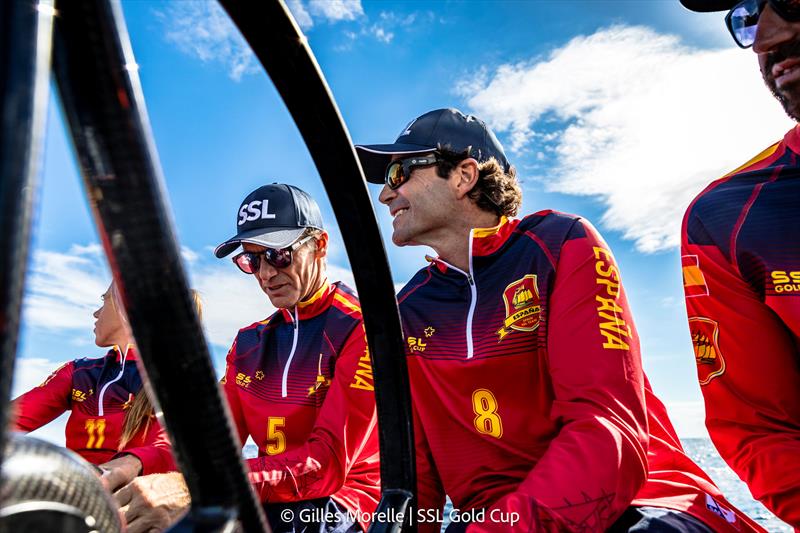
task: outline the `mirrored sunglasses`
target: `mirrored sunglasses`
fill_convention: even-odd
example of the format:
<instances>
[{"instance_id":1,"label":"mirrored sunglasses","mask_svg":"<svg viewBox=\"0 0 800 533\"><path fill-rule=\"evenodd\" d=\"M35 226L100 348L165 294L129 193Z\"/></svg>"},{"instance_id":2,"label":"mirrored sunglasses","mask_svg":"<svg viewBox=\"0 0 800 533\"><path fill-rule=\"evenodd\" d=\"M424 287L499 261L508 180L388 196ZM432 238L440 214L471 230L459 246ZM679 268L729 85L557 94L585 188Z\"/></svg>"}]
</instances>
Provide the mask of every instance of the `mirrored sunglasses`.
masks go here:
<instances>
[{"instance_id":1,"label":"mirrored sunglasses","mask_svg":"<svg viewBox=\"0 0 800 533\"><path fill-rule=\"evenodd\" d=\"M285 248L280 249L268 248L260 252L243 252L238 254L232 258L233 261L241 271L247 274L254 274L260 270L261 262L262 258L270 265L278 269L287 267L291 265L294 251L314 237L310 235Z\"/></svg>"},{"instance_id":2,"label":"mirrored sunglasses","mask_svg":"<svg viewBox=\"0 0 800 533\"><path fill-rule=\"evenodd\" d=\"M734 6L725 17L726 24L737 45L742 48L748 48L754 44L757 30L758 20L767 2L779 17L789 22L800 22L800 0L744 0Z\"/></svg>"},{"instance_id":3,"label":"mirrored sunglasses","mask_svg":"<svg viewBox=\"0 0 800 533\"><path fill-rule=\"evenodd\" d=\"M414 168L436 164L438 161L436 154L428 156L415 156L402 159L398 159L391 162L386 168L385 183L390 189L395 190L408 180Z\"/></svg>"}]
</instances>

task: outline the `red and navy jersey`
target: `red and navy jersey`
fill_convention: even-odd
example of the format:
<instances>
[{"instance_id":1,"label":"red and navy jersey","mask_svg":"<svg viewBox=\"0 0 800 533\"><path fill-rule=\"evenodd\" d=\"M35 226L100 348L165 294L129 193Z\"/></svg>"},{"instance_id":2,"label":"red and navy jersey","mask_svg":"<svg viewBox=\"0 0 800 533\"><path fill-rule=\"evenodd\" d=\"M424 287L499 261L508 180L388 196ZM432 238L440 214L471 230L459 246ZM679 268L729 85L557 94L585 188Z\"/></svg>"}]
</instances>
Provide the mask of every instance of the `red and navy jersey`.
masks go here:
<instances>
[{"instance_id":1,"label":"red and navy jersey","mask_svg":"<svg viewBox=\"0 0 800 533\"><path fill-rule=\"evenodd\" d=\"M693 201L685 215L682 234L682 261L686 301L699 381L705 399L707 428L720 454L748 485L752 494L786 522L800 529L800 129L795 127L784 138L741 167L711 184Z\"/></svg>"},{"instance_id":2,"label":"red and navy jersey","mask_svg":"<svg viewBox=\"0 0 800 533\"><path fill-rule=\"evenodd\" d=\"M293 309L281 309L267 319L240 330L228 355L223 385L242 444L250 435L258 447L258 458L248 460L251 480L263 502L297 501L330 496L348 509L361 514L373 513L380 496L379 455L373 377L360 306L352 290L341 283L325 284L316 294Z\"/></svg>"},{"instance_id":3,"label":"red and navy jersey","mask_svg":"<svg viewBox=\"0 0 800 533\"><path fill-rule=\"evenodd\" d=\"M571 216L544 210L520 220L502 220L498 227L471 230L469 271L463 271L435 258L398 295L406 339L415 423L420 508L441 508L445 492L458 510L489 509L486 523L470 525L470 531L602 531L612 524L629 505L651 505L689 512L717 531L746 531L758 528L732 508L705 474L685 456L662 405L651 393L642 371L638 338L616 264L610 249L587 221ZM519 512L520 521L515 524L488 521L493 511L497 518ZM422 531L436 531L437 524L420 524Z\"/></svg>"},{"instance_id":4,"label":"red and navy jersey","mask_svg":"<svg viewBox=\"0 0 800 533\"><path fill-rule=\"evenodd\" d=\"M176 470L166 433L154 417L122 450L118 449L126 411L137 394L145 394L137 365L136 350L130 346L124 354L115 346L103 358L82 358L66 363L56 370L39 386L25 393L13 401L12 408L16 413L14 428L19 431L30 432L52 421L67 410L71 411L66 427L66 447L76 452L92 464L101 464L108 461L120 452L133 454L142 462L142 474L160 473Z\"/></svg>"}]
</instances>

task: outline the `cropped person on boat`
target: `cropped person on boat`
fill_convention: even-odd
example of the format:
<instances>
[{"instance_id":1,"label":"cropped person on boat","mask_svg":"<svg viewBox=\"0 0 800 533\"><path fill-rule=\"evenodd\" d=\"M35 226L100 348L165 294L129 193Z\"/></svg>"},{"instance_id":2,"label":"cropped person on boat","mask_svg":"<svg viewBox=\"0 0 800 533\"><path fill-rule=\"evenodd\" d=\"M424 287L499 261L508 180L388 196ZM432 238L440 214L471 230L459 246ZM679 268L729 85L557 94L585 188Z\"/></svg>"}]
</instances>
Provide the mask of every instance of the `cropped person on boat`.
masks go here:
<instances>
[{"instance_id":1,"label":"cropped person on boat","mask_svg":"<svg viewBox=\"0 0 800 533\"><path fill-rule=\"evenodd\" d=\"M796 124L786 134L743 165L709 184L688 207L682 226L682 262L686 305L699 382L705 399L706 427L720 455L748 486L752 494L777 516L800 532L800 124ZM800 3L796 0L680 0L689 9L704 12L728 10L726 22L737 46L754 49L765 84L793 121L800 122Z\"/></svg>"},{"instance_id":2,"label":"cropped person on boat","mask_svg":"<svg viewBox=\"0 0 800 533\"><path fill-rule=\"evenodd\" d=\"M12 401L12 410L16 415L12 428L24 432L33 431L47 424L65 412L71 411L66 426L66 447L76 452L89 462L100 466L103 473L103 481L110 490L120 487L139 475L168 472L176 469L166 433L156 418L144 384L144 377L137 364L138 356L130 327L124 312L116 285L112 284L102 296L102 305L93 315L96 319L94 331L96 346L110 348L104 357L75 359L64 364L52 373L43 383ZM200 312L199 298L195 292L195 302Z\"/></svg>"}]
</instances>

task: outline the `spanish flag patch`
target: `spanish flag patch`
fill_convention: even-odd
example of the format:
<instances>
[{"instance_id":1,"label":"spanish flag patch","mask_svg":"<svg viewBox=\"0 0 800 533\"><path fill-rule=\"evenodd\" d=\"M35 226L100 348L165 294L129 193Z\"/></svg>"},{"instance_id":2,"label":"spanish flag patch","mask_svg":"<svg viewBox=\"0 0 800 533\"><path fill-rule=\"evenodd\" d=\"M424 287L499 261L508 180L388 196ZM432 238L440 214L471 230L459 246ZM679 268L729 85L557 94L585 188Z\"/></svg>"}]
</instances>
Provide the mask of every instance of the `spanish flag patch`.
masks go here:
<instances>
[{"instance_id":1,"label":"spanish flag patch","mask_svg":"<svg viewBox=\"0 0 800 533\"><path fill-rule=\"evenodd\" d=\"M709 293L704 276L699 266L699 259L697 255L683 255L681 259L682 261L682 267L683 281L686 297L707 296Z\"/></svg>"}]
</instances>

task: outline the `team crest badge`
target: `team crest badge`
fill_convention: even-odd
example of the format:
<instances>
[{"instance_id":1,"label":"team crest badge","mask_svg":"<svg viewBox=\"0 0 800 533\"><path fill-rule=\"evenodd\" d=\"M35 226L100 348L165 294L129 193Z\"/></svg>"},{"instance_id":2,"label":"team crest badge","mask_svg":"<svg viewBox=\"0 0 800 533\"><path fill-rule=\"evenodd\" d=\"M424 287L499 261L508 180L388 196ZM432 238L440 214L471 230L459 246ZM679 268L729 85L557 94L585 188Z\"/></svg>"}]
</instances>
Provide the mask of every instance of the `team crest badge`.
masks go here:
<instances>
[{"instance_id":1,"label":"team crest badge","mask_svg":"<svg viewBox=\"0 0 800 533\"><path fill-rule=\"evenodd\" d=\"M529 274L507 286L503 293L506 316L503 322L503 326L496 332L499 338L498 342L503 340L512 330L530 332L538 328L540 321L541 305L537 285L537 275Z\"/></svg>"},{"instance_id":2,"label":"team crest badge","mask_svg":"<svg viewBox=\"0 0 800 533\"><path fill-rule=\"evenodd\" d=\"M718 344L719 328L717 322L707 318L694 318L688 319L697 366L700 385L706 385L714 378L724 373L725 369L725 363Z\"/></svg>"}]
</instances>

